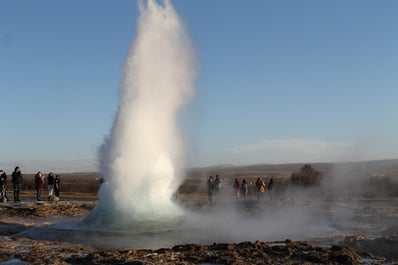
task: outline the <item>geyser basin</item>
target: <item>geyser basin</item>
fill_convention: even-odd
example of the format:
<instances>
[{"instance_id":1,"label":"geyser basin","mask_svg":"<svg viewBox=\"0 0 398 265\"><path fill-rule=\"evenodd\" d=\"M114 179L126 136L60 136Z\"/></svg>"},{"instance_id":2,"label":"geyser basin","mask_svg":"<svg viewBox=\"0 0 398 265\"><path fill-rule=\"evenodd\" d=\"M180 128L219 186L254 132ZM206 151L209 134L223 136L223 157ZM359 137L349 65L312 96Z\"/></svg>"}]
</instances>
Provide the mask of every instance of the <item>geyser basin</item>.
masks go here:
<instances>
[{"instance_id":1,"label":"geyser basin","mask_svg":"<svg viewBox=\"0 0 398 265\"><path fill-rule=\"evenodd\" d=\"M392 201L383 201L371 202L373 207L369 207L369 201L361 200L346 202L342 201L331 203L319 197L315 202L299 201L294 204L281 204L275 207L269 202L260 202L252 201L243 203L229 202L224 202L213 208L199 209L193 212L185 211L185 215L171 223L131 222L117 228L113 226L89 224L83 220L64 222L60 222L53 225L34 228L19 234L21 236L42 240L67 241L100 247L145 248L154 248L171 247L178 244L199 243L210 244L215 243L253 241L273 241L289 239L296 240L308 240L324 245L329 245L337 243L345 236L352 236L358 234L364 234L371 238L389 235L384 233L390 229L396 232L396 219L398 215L398 205ZM256 212L249 210L255 208Z\"/></svg>"}]
</instances>

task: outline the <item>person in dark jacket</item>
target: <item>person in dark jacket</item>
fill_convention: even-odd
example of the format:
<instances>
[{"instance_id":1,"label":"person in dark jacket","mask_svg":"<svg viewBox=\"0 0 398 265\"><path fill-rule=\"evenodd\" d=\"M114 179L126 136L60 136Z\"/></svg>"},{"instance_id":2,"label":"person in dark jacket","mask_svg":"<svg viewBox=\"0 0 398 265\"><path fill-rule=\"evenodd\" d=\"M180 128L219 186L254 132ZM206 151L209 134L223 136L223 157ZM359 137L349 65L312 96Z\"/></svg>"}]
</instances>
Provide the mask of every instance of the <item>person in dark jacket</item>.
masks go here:
<instances>
[{"instance_id":1,"label":"person in dark jacket","mask_svg":"<svg viewBox=\"0 0 398 265\"><path fill-rule=\"evenodd\" d=\"M20 201L19 194L20 196L20 191L23 179L23 177L20 169L17 165L17 167L15 167L14 171L12 174L12 180L14 192L14 202Z\"/></svg>"},{"instance_id":2,"label":"person in dark jacket","mask_svg":"<svg viewBox=\"0 0 398 265\"><path fill-rule=\"evenodd\" d=\"M272 191L274 183L274 178L273 180L272 176L268 183L267 188L269 191L270 199L272 200L273 191Z\"/></svg>"},{"instance_id":3,"label":"person in dark jacket","mask_svg":"<svg viewBox=\"0 0 398 265\"><path fill-rule=\"evenodd\" d=\"M207 189L208 197L208 201L211 202L213 201L214 187L214 181L213 176L210 176L207 181Z\"/></svg>"},{"instance_id":4,"label":"person in dark jacket","mask_svg":"<svg viewBox=\"0 0 398 265\"><path fill-rule=\"evenodd\" d=\"M247 199L248 193L248 183L246 179L243 179L242 184L241 192L244 199L245 200Z\"/></svg>"},{"instance_id":5,"label":"person in dark jacket","mask_svg":"<svg viewBox=\"0 0 398 265\"><path fill-rule=\"evenodd\" d=\"M0 170L0 189L1 201L5 202L8 201L7 192L6 194L7 184L7 177L6 172L5 172L2 170Z\"/></svg>"}]
</instances>

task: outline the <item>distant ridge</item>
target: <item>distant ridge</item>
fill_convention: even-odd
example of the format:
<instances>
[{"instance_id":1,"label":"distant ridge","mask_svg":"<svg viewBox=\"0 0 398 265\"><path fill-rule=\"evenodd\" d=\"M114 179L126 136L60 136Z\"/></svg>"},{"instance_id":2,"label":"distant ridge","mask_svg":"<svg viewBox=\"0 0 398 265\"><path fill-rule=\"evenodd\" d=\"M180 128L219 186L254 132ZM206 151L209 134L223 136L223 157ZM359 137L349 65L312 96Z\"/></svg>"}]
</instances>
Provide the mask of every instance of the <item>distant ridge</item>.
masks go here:
<instances>
[{"instance_id":1,"label":"distant ridge","mask_svg":"<svg viewBox=\"0 0 398 265\"><path fill-rule=\"evenodd\" d=\"M269 170L275 169L295 170L299 168L305 164L310 164L317 168L326 170L335 167L350 167L354 168L359 167L363 170L380 170L381 168L386 169L391 169L391 171L398 172L398 159L387 159L383 160L356 161L338 162L315 162L317 163L303 162L285 163L277 164L261 163L242 165L224 164L216 165L205 167L194 167L189 170L203 170L207 171L220 169L226 170L230 169L237 170L262 170L260 169Z\"/></svg>"}]
</instances>

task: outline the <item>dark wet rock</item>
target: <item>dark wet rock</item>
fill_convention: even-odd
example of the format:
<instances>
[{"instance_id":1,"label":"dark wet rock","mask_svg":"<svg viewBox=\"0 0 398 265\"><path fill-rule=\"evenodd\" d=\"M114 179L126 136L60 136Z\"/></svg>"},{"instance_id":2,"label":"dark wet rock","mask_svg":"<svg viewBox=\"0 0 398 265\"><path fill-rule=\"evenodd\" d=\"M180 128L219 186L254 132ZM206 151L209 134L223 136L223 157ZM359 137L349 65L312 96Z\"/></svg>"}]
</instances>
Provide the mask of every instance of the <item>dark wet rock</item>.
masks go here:
<instances>
[{"instance_id":1,"label":"dark wet rock","mask_svg":"<svg viewBox=\"0 0 398 265\"><path fill-rule=\"evenodd\" d=\"M215 243L209 247L209 250L214 251L226 251L231 250L233 249L235 245L234 244L222 243Z\"/></svg>"},{"instance_id":2,"label":"dark wet rock","mask_svg":"<svg viewBox=\"0 0 398 265\"><path fill-rule=\"evenodd\" d=\"M330 249L330 253L328 258L330 261L334 261L338 263L339 264L360 264L361 262L361 257L351 249L345 246L334 246Z\"/></svg>"},{"instance_id":3,"label":"dark wet rock","mask_svg":"<svg viewBox=\"0 0 398 265\"><path fill-rule=\"evenodd\" d=\"M341 243L341 244L349 247L354 249L358 252L370 253L373 255L386 257L387 258L398 259L398 236L388 236L371 239L363 235L355 235L357 236L346 237Z\"/></svg>"}]
</instances>

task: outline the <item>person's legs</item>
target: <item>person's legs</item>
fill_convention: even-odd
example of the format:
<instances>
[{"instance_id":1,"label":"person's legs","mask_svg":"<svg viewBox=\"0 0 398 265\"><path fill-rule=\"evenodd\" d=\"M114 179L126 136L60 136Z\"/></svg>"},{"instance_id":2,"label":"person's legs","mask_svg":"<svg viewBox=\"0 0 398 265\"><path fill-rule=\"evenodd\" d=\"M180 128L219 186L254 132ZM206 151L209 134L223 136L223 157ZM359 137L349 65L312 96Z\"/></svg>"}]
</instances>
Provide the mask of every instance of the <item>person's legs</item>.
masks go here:
<instances>
[{"instance_id":1,"label":"person's legs","mask_svg":"<svg viewBox=\"0 0 398 265\"><path fill-rule=\"evenodd\" d=\"M5 187L3 184L0 188L1 201L2 199L4 202L5 198Z\"/></svg>"},{"instance_id":2,"label":"person's legs","mask_svg":"<svg viewBox=\"0 0 398 265\"><path fill-rule=\"evenodd\" d=\"M20 192L19 187L16 187L18 188L14 190L14 201L20 201L20 196L19 198Z\"/></svg>"},{"instance_id":3,"label":"person's legs","mask_svg":"<svg viewBox=\"0 0 398 265\"><path fill-rule=\"evenodd\" d=\"M53 193L53 185L48 185L48 200L50 201L52 197Z\"/></svg>"},{"instance_id":4,"label":"person's legs","mask_svg":"<svg viewBox=\"0 0 398 265\"><path fill-rule=\"evenodd\" d=\"M8 196L7 195L7 187L5 184L4 189L4 195L7 201L9 200Z\"/></svg>"},{"instance_id":5,"label":"person's legs","mask_svg":"<svg viewBox=\"0 0 398 265\"><path fill-rule=\"evenodd\" d=\"M18 198L18 196L17 192L18 188L16 184L13 185L14 193L13 191L14 195L14 202L16 202Z\"/></svg>"},{"instance_id":6,"label":"person's legs","mask_svg":"<svg viewBox=\"0 0 398 265\"><path fill-rule=\"evenodd\" d=\"M38 189L36 194L37 200L37 201L41 201L41 199L42 189Z\"/></svg>"}]
</instances>

